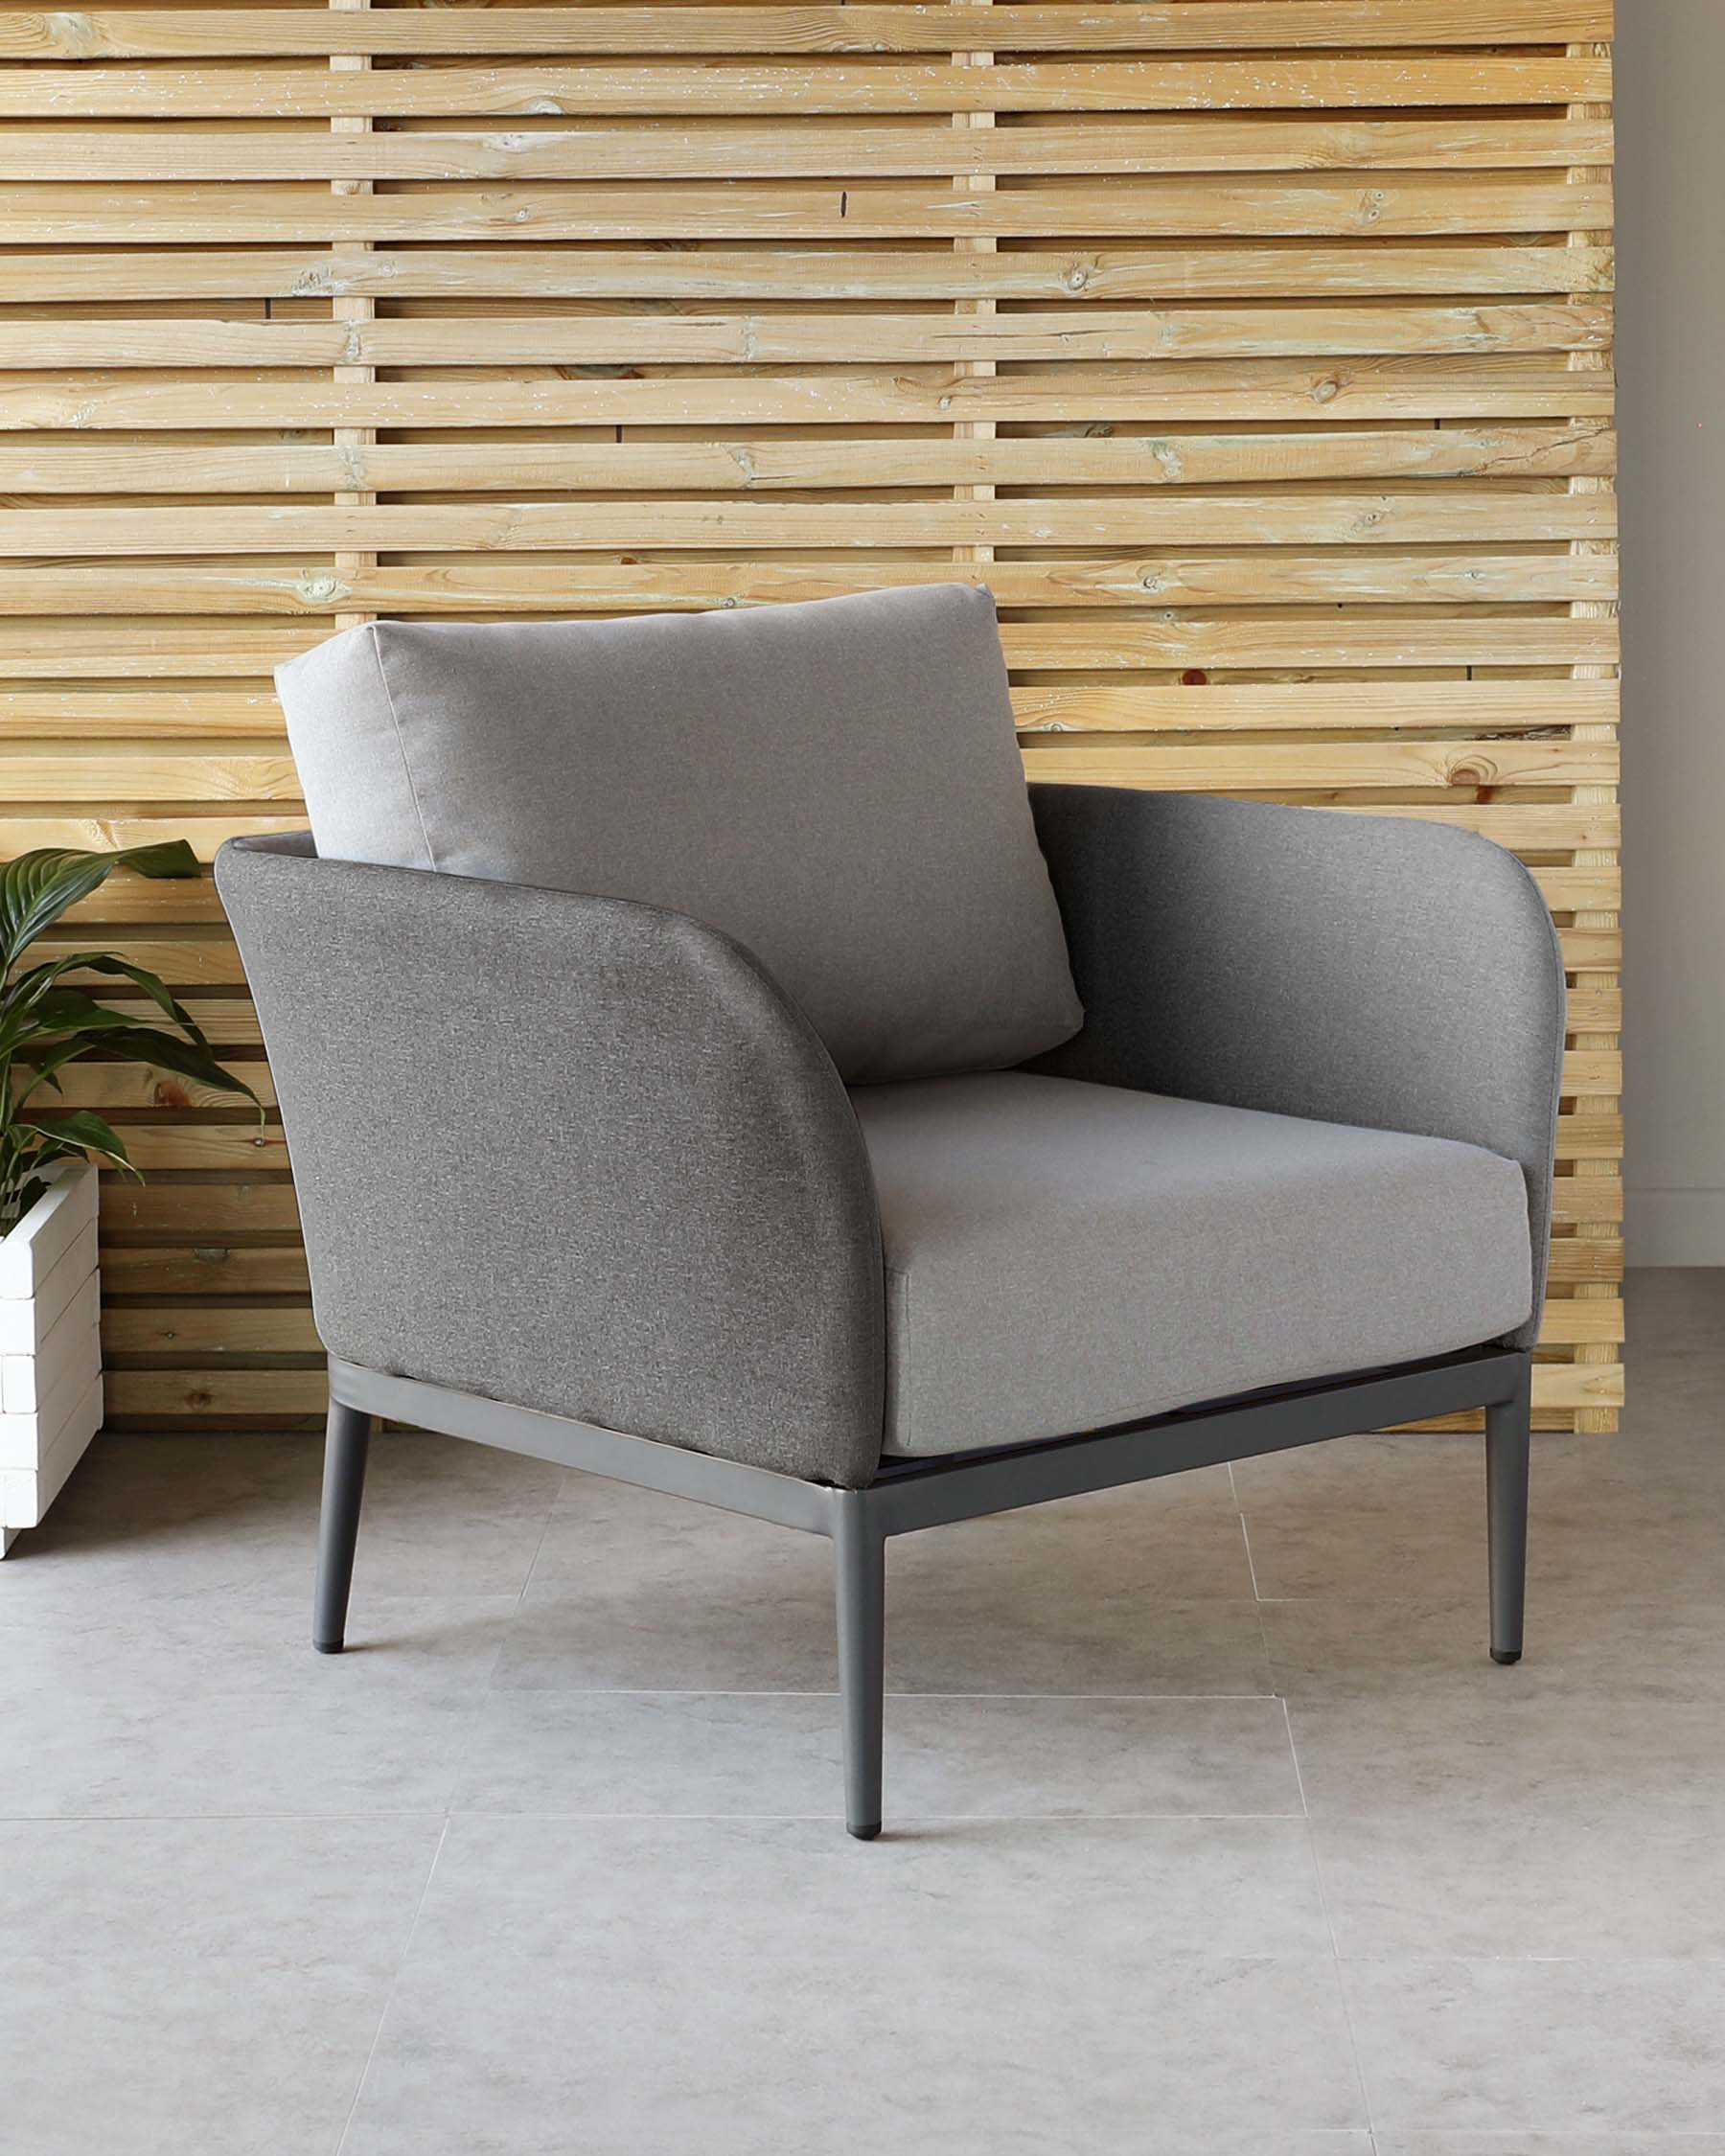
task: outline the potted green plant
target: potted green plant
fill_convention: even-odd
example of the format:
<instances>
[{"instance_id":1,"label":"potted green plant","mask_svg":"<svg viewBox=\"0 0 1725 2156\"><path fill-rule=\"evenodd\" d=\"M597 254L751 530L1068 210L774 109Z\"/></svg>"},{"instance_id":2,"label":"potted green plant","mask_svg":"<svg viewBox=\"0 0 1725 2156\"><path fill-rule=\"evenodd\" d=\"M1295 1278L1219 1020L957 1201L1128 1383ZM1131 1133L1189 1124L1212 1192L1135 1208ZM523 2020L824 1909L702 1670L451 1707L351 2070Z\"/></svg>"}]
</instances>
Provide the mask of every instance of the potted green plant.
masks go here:
<instances>
[{"instance_id":1,"label":"potted green plant","mask_svg":"<svg viewBox=\"0 0 1725 2156\"><path fill-rule=\"evenodd\" d=\"M36 1524L102 1421L97 1223L97 1161L135 1174L123 1142L105 1117L86 1108L56 1109L62 1069L83 1057L141 1059L255 1101L255 1093L219 1065L204 1034L156 975L112 953L79 949L24 965L28 951L71 906L96 890L116 866L152 877L196 876L199 863L184 840L104 852L34 850L0 867L0 1554L19 1528ZM148 1016L102 1004L79 979L92 974L124 978L154 1007Z\"/></svg>"}]
</instances>

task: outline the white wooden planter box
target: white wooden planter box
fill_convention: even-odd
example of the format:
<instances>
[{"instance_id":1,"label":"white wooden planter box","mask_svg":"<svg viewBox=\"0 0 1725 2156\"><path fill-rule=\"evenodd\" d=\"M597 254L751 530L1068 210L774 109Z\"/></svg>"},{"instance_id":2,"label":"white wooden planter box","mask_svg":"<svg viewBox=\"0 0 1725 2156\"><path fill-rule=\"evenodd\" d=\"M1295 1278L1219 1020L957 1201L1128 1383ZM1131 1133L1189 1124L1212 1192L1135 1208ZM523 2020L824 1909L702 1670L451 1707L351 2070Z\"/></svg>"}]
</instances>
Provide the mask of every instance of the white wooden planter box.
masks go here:
<instances>
[{"instance_id":1,"label":"white wooden planter box","mask_svg":"<svg viewBox=\"0 0 1725 2156\"><path fill-rule=\"evenodd\" d=\"M96 1169L78 1161L54 1170L50 1188L0 1245L0 1555L19 1529L37 1525L103 1420Z\"/></svg>"}]
</instances>

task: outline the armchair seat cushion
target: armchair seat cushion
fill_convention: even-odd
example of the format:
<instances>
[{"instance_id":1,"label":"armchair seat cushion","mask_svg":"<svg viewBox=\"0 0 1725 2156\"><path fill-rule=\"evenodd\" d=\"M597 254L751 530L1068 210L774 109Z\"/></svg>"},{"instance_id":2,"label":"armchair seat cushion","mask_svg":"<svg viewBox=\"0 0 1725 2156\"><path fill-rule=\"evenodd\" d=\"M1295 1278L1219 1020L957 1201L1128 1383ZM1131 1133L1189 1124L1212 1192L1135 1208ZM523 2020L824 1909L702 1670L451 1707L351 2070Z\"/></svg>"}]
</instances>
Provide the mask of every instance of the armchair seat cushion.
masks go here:
<instances>
[{"instance_id":1,"label":"armchair seat cushion","mask_svg":"<svg viewBox=\"0 0 1725 2156\"><path fill-rule=\"evenodd\" d=\"M879 1191L887 1291L886 1451L920 1456L1073 1434L1250 1390L1441 1355L1510 1334L1529 1318L1533 1290L1526 1180L1517 1163L1463 1143L1208 1104L1052 1077L1009 1072L860 1088L853 1095Z\"/></svg>"}]
</instances>

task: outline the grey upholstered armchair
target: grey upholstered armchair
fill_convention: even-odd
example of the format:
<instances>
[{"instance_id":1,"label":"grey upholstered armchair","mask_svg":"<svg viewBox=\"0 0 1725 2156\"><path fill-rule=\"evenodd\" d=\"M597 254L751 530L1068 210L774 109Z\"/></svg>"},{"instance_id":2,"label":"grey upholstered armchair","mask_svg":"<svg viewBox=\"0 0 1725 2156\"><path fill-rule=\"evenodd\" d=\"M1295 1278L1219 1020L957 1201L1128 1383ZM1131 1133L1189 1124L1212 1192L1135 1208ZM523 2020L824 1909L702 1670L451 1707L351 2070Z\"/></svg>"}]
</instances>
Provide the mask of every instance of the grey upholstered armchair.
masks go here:
<instances>
[{"instance_id":1,"label":"grey upholstered armchair","mask_svg":"<svg viewBox=\"0 0 1725 2156\"><path fill-rule=\"evenodd\" d=\"M1447 826L1136 791L1024 787L990 596L954 585L695 617L478 627L386 624L349 632L283 670L282 689L316 837L230 842L217 868L261 1013L291 1150L332 1392L314 1643L342 1646L369 1429L379 1415L578 1466L831 1537L836 1558L848 1826L863 1839L880 1829L885 1542L950 1521L1471 1406L1486 1409L1491 1653L1505 1663L1521 1651L1530 1353L1541 1307L1563 1024L1563 975L1551 917L1511 856Z\"/></svg>"}]
</instances>

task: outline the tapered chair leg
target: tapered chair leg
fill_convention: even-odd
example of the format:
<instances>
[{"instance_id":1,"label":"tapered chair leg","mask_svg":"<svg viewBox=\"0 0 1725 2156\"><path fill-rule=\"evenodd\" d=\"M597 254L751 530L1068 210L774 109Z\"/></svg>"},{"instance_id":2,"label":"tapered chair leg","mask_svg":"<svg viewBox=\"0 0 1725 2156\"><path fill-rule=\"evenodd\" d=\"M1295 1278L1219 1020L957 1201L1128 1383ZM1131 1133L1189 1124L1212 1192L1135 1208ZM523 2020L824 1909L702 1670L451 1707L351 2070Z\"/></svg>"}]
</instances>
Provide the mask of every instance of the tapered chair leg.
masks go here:
<instances>
[{"instance_id":1,"label":"tapered chair leg","mask_svg":"<svg viewBox=\"0 0 1725 2156\"><path fill-rule=\"evenodd\" d=\"M313 1644L320 1653L342 1652L371 1429L371 1416L332 1399L328 1416L312 1631Z\"/></svg>"},{"instance_id":2,"label":"tapered chair leg","mask_svg":"<svg viewBox=\"0 0 1725 2156\"><path fill-rule=\"evenodd\" d=\"M885 1540L870 1511L865 1492L836 1492L833 1532L847 1831L857 1839L871 1840L879 1835L882 1820L885 1591Z\"/></svg>"},{"instance_id":3,"label":"tapered chair leg","mask_svg":"<svg viewBox=\"0 0 1725 2156\"><path fill-rule=\"evenodd\" d=\"M1507 1665L1520 1660L1523 1647L1530 1437L1530 1360L1524 1362L1520 1385L1513 1399L1486 1409L1486 1449L1491 1656L1495 1662Z\"/></svg>"}]
</instances>

